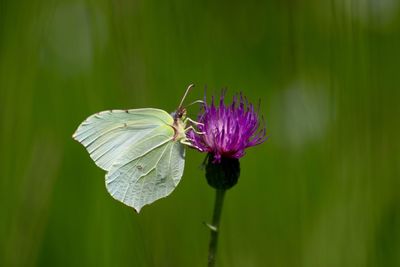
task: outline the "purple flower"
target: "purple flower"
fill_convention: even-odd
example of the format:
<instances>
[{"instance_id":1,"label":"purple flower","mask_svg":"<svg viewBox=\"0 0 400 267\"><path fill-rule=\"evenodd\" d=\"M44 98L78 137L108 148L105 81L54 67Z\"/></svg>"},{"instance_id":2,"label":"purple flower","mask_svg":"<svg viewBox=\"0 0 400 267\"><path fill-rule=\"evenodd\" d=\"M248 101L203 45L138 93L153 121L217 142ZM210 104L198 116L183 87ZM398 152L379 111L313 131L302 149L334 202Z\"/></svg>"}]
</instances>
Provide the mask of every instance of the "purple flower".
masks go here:
<instances>
[{"instance_id":1,"label":"purple flower","mask_svg":"<svg viewBox=\"0 0 400 267\"><path fill-rule=\"evenodd\" d=\"M187 135L193 146L200 151L212 154L214 163L219 163L222 157L240 159L245 153L245 149L262 143L267 139L265 126L260 127L260 120L257 113L254 109L253 104L249 103L245 97L241 95L234 95L232 105L224 106L225 91L222 91L220 98L220 102L218 107L214 105L214 97L212 97L211 105L207 105L205 100L201 111L198 117L198 122L200 123L197 127L199 132L204 134L198 134L193 131L189 131Z\"/></svg>"}]
</instances>

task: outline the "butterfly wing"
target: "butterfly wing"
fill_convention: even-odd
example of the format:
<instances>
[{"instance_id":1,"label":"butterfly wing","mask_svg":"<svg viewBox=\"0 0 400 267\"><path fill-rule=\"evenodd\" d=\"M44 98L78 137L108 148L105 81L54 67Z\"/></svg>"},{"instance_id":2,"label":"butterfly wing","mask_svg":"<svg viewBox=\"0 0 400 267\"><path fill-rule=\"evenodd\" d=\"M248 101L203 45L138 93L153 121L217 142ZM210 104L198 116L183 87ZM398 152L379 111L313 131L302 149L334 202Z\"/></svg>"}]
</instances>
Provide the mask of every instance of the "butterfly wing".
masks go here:
<instances>
[{"instance_id":1,"label":"butterfly wing","mask_svg":"<svg viewBox=\"0 0 400 267\"><path fill-rule=\"evenodd\" d=\"M173 117L163 110L147 108L149 109L118 110L106 111L92 115L79 126L73 137L85 146L91 157L99 167L107 171L106 184L107 189L114 198L134 208L139 212L142 207L170 194L178 184L182 176L184 167L184 146L179 142L173 140L174 130L171 126L173 122Z\"/></svg>"},{"instance_id":2,"label":"butterfly wing","mask_svg":"<svg viewBox=\"0 0 400 267\"><path fill-rule=\"evenodd\" d=\"M91 157L100 168L109 171L115 160L121 156L131 145L136 143L145 138L159 127L173 124L173 118L166 112L160 109L144 108L145 109L117 110L105 111L92 115L82 123L72 137L85 146Z\"/></svg>"},{"instance_id":3,"label":"butterfly wing","mask_svg":"<svg viewBox=\"0 0 400 267\"><path fill-rule=\"evenodd\" d=\"M106 186L110 194L116 199L131 207L135 208L138 213L142 207L168 195L175 189L181 179L184 168L184 159L185 155L184 146L179 142L173 140L173 128L164 126L159 128L155 131L147 138L138 143L120 157L112 166L106 176Z\"/></svg>"}]
</instances>

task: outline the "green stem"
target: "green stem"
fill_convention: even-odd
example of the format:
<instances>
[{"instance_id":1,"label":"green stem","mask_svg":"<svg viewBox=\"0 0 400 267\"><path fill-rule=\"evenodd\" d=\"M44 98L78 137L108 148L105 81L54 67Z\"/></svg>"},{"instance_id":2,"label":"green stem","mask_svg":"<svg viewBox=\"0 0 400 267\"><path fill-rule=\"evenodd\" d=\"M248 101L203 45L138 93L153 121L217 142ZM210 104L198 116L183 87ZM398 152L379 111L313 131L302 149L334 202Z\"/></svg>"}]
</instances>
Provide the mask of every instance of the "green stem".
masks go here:
<instances>
[{"instance_id":1,"label":"green stem","mask_svg":"<svg viewBox=\"0 0 400 267\"><path fill-rule=\"evenodd\" d=\"M218 241L219 227L222 210L224 197L226 189L216 189L216 194L215 199L213 216L211 225L209 225L211 232L209 247L208 263L208 267L214 267L215 265Z\"/></svg>"}]
</instances>

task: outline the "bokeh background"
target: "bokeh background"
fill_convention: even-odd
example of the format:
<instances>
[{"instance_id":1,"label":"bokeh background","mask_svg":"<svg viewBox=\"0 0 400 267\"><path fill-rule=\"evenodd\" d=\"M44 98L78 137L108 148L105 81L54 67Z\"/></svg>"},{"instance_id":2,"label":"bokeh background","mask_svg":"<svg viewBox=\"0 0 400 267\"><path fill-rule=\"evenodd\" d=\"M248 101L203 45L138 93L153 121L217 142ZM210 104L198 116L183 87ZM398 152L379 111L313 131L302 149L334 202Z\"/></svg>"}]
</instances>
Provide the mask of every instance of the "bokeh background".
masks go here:
<instances>
[{"instance_id":1,"label":"bokeh background","mask_svg":"<svg viewBox=\"0 0 400 267\"><path fill-rule=\"evenodd\" d=\"M201 164L205 155L188 150L183 180L171 196L143 209L139 215L107 194L104 184L104 172L93 164L84 148L70 137L77 127L90 114L106 109L155 107L173 112L189 82L197 84L187 102L202 98L205 85L209 94L219 94L221 88L228 87L228 95L241 91L253 102L261 101L261 112L265 118L270 138L264 145L249 149L241 162L242 172L238 185L227 193L223 215L217 266L296 266L315 267L400 266L400 104L400 2L396 0L362 0L180 1L84 0L80 1L36 0L1 1L0 8L0 266L206 266L209 233L203 222L211 219L214 191L207 186ZM199 108L194 106L188 111L194 118Z\"/></svg>"}]
</instances>

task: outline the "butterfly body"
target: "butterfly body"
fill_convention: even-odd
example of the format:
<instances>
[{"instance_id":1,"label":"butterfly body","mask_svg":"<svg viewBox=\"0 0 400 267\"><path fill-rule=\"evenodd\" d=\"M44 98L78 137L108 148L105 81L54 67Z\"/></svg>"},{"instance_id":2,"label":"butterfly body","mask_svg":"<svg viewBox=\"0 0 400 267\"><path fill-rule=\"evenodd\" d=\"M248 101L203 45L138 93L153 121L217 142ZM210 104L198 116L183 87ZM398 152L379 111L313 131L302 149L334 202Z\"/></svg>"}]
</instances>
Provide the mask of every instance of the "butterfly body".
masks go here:
<instances>
[{"instance_id":1,"label":"butterfly body","mask_svg":"<svg viewBox=\"0 0 400 267\"><path fill-rule=\"evenodd\" d=\"M185 132L186 128L186 124L187 124L185 119L186 117L186 110L183 108L181 108L171 114L171 117L172 115L174 121L172 126L174 130L175 134L174 135L174 141L177 141L186 140L186 136Z\"/></svg>"}]
</instances>

